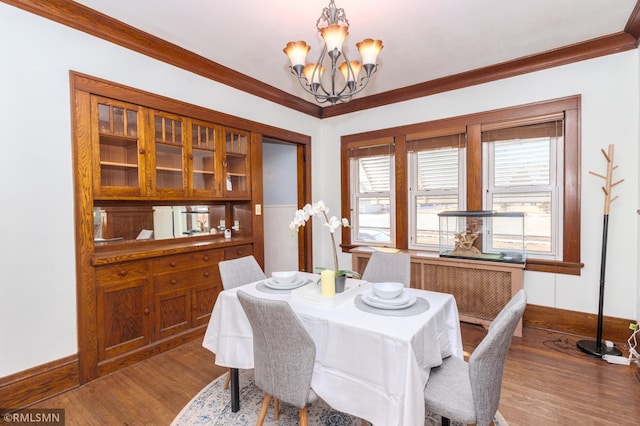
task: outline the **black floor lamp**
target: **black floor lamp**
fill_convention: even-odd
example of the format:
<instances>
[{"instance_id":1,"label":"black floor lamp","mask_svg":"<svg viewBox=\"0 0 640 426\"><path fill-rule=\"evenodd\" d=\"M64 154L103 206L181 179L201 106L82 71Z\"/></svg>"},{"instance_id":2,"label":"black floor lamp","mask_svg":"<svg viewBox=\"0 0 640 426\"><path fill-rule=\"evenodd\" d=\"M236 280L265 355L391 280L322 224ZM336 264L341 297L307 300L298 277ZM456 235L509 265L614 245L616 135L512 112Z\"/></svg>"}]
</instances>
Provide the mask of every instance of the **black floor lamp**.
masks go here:
<instances>
[{"instance_id":1,"label":"black floor lamp","mask_svg":"<svg viewBox=\"0 0 640 426\"><path fill-rule=\"evenodd\" d=\"M617 196L611 198L611 191L612 187L622 183L624 178L612 184L612 175L617 166L613 166L614 147L612 143L608 147L608 152L601 150L607 161L607 172L606 176L590 171L591 174L605 179L606 183L602 188L605 194L604 213L602 244L601 264L599 298L599 305L596 341L584 340L577 341L577 346L584 352L600 357L604 355L612 355L617 356L621 355L621 351L613 346L609 347L602 344L602 333L603 311L606 259L608 224L610 204L618 198Z\"/></svg>"}]
</instances>

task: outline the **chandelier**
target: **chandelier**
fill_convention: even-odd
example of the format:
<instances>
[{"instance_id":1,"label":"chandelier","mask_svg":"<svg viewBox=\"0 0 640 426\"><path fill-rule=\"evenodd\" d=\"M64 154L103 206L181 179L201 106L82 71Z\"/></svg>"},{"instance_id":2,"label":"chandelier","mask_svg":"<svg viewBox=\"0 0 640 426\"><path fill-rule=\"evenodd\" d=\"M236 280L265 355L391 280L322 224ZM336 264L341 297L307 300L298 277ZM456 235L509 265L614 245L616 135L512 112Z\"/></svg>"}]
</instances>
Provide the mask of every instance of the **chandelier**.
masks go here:
<instances>
[{"instance_id":1,"label":"chandelier","mask_svg":"<svg viewBox=\"0 0 640 426\"><path fill-rule=\"evenodd\" d=\"M371 76L377 69L376 59L383 45L381 40L366 39L356 44L358 50L361 56L362 62L350 60L342 49L342 45L348 34L349 23L343 8L336 8L334 0L330 0L329 6L324 8L321 15L318 19L316 26L325 42L318 60L314 63L306 63L306 57L311 47L303 41L289 42L283 50L290 60L291 64L290 70L297 78L302 88L307 92L313 95L318 103L329 102L333 105L340 102L347 102L356 94L362 91L368 83ZM328 79L326 76L324 63L330 64ZM343 61L338 66L338 61L342 55ZM364 72L363 76L358 81L360 73ZM336 80L337 74L342 76Z\"/></svg>"}]
</instances>

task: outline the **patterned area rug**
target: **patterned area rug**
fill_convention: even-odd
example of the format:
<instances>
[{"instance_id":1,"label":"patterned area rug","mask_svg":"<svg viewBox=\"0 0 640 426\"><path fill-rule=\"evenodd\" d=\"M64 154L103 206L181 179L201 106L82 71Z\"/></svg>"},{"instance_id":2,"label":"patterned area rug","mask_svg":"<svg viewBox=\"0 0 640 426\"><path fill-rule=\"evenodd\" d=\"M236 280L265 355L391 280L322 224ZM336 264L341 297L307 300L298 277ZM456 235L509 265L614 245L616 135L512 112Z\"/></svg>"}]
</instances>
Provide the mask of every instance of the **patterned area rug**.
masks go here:
<instances>
[{"instance_id":1,"label":"patterned area rug","mask_svg":"<svg viewBox=\"0 0 640 426\"><path fill-rule=\"evenodd\" d=\"M240 410L234 414L231 410L229 391L223 389L226 374L216 379L197 394L182 410L173 421L171 426L188 426L197 425L218 426L241 425L251 426L255 425L262 403L264 393L253 384L253 370L240 370ZM318 426L361 426L361 419L333 410L320 399L309 407L309 425ZM280 403L280 421L274 421L272 405L269 410L264 425L269 426L291 426L298 425L298 410L294 407ZM437 426L441 425L440 417L428 412L424 426ZM496 419L496 426L509 426L501 419ZM454 421L450 424L456 426L462 426Z\"/></svg>"}]
</instances>

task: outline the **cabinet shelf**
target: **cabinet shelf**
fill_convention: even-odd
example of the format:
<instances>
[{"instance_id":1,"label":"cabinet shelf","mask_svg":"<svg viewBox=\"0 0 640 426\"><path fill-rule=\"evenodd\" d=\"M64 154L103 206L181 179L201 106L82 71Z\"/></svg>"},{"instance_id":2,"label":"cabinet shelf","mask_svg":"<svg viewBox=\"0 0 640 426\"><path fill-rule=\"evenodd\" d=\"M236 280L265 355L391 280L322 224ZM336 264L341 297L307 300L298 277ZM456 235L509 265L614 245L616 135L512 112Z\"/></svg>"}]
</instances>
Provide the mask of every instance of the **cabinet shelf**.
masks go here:
<instances>
[{"instance_id":1,"label":"cabinet shelf","mask_svg":"<svg viewBox=\"0 0 640 426\"><path fill-rule=\"evenodd\" d=\"M246 174L244 173L235 173L229 172L228 171L227 176L240 177L246 177Z\"/></svg>"},{"instance_id":2,"label":"cabinet shelf","mask_svg":"<svg viewBox=\"0 0 640 426\"><path fill-rule=\"evenodd\" d=\"M101 161L99 165L108 167L129 168L138 168L138 164L134 164L126 163L115 162Z\"/></svg>"},{"instance_id":3,"label":"cabinet shelf","mask_svg":"<svg viewBox=\"0 0 640 426\"><path fill-rule=\"evenodd\" d=\"M169 167L158 166L157 165L156 170L160 171L177 172L182 173L182 169L181 168Z\"/></svg>"},{"instance_id":4,"label":"cabinet shelf","mask_svg":"<svg viewBox=\"0 0 640 426\"><path fill-rule=\"evenodd\" d=\"M215 172L210 170L194 170L193 173L196 174L214 175L215 175Z\"/></svg>"},{"instance_id":5,"label":"cabinet shelf","mask_svg":"<svg viewBox=\"0 0 640 426\"><path fill-rule=\"evenodd\" d=\"M107 143L118 143L122 144L133 145L133 144L137 145L138 140L138 136L125 136L127 135L109 133L101 131L99 134L102 143L106 142Z\"/></svg>"},{"instance_id":6,"label":"cabinet shelf","mask_svg":"<svg viewBox=\"0 0 640 426\"><path fill-rule=\"evenodd\" d=\"M182 145L181 141L174 142L159 140L157 138L155 142L157 146L175 147L182 148L183 144Z\"/></svg>"}]
</instances>

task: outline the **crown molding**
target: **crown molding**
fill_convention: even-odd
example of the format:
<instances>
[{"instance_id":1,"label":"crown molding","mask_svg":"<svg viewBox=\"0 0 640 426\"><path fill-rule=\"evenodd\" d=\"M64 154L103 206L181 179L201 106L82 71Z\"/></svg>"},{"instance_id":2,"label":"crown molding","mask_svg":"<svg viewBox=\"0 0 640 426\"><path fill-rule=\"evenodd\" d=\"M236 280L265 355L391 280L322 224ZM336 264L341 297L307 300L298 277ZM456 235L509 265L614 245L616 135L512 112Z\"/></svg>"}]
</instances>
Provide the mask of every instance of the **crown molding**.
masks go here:
<instances>
[{"instance_id":1,"label":"crown molding","mask_svg":"<svg viewBox=\"0 0 640 426\"><path fill-rule=\"evenodd\" d=\"M405 101L453 90L489 82L637 48L638 39L640 35L640 0L636 4L624 31L584 42L494 65L476 69L377 94L354 99L347 103L324 107L312 103L273 87L124 23L70 0L0 0L5 3L124 47L236 89L306 114L322 119Z\"/></svg>"},{"instance_id":2,"label":"crown molding","mask_svg":"<svg viewBox=\"0 0 640 426\"><path fill-rule=\"evenodd\" d=\"M298 111L320 118L321 114L321 107L259 81L159 38L71 0L0 0L2 2L121 46L220 83Z\"/></svg>"},{"instance_id":3,"label":"crown molding","mask_svg":"<svg viewBox=\"0 0 640 426\"><path fill-rule=\"evenodd\" d=\"M631 34L623 32L611 35L510 61L473 70L381 93L352 100L348 103L336 105L324 108L322 112L322 118L326 118L414 99L448 91L476 85L568 64L597 57L634 49L637 47L637 39Z\"/></svg>"}]
</instances>

